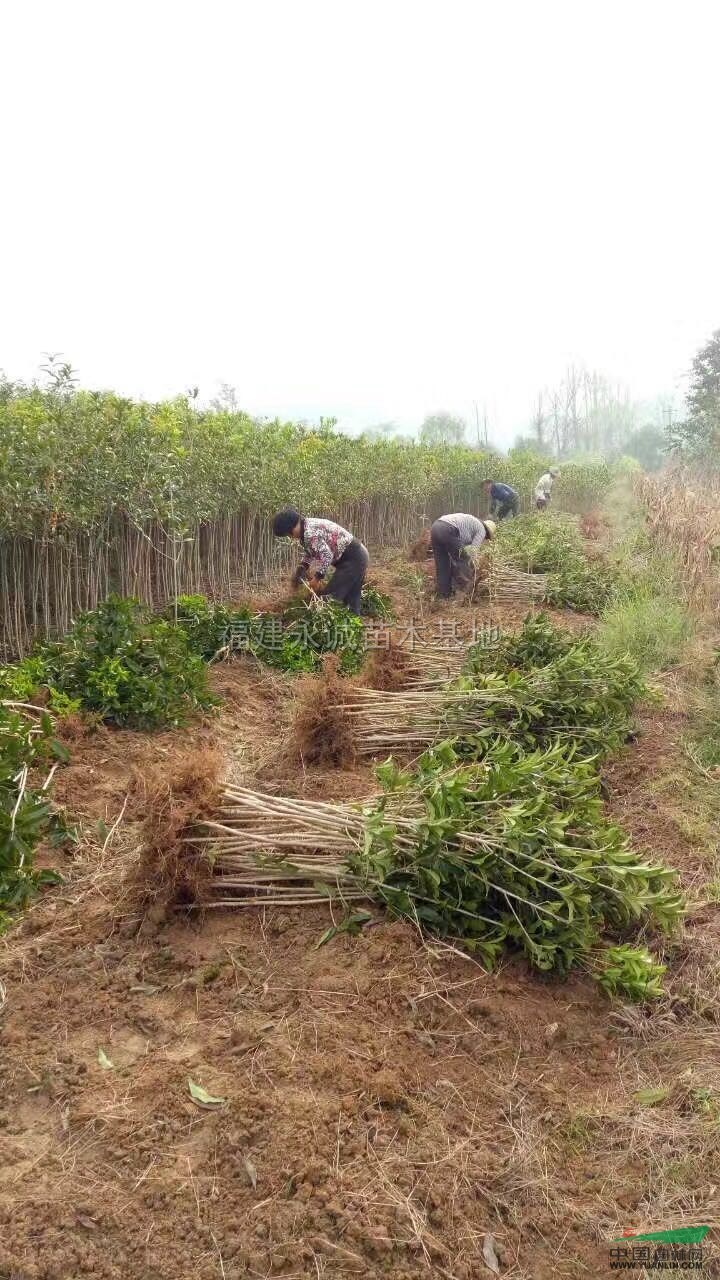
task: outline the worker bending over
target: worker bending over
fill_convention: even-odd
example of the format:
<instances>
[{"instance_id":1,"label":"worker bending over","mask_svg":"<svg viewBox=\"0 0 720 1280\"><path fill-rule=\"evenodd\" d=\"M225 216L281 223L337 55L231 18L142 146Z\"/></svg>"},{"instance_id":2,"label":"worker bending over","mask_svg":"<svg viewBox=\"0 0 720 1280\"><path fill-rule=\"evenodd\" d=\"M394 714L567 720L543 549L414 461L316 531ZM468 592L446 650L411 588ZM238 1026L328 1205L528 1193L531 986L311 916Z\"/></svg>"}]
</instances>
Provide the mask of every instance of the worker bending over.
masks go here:
<instances>
[{"instance_id":1,"label":"worker bending over","mask_svg":"<svg viewBox=\"0 0 720 1280\"><path fill-rule=\"evenodd\" d=\"M273 532L276 537L289 537L301 543L304 554L291 582L295 588L304 579L312 589L319 590L330 568L334 566L334 572L324 594L345 605L351 612L360 615L361 593L369 562L369 556L366 547L348 531L331 520L320 518L304 517L295 508L286 508L277 513L273 520Z\"/></svg>"},{"instance_id":2,"label":"worker bending over","mask_svg":"<svg viewBox=\"0 0 720 1280\"><path fill-rule=\"evenodd\" d=\"M436 569L436 587L438 596L446 598L452 594L454 578L461 576L462 563L464 559L472 559L483 542L494 535L496 526L492 520L483 521L468 513L456 513L442 516L434 522L431 528L431 543Z\"/></svg>"},{"instance_id":3,"label":"worker bending over","mask_svg":"<svg viewBox=\"0 0 720 1280\"><path fill-rule=\"evenodd\" d=\"M489 499L490 507L490 516L495 515L499 521L511 514L515 517L519 512L519 495L511 486L488 479L483 481L483 488Z\"/></svg>"},{"instance_id":4,"label":"worker bending over","mask_svg":"<svg viewBox=\"0 0 720 1280\"><path fill-rule=\"evenodd\" d=\"M554 480L559 474L559 468L550 468L547 472L543 474L534 489L534 495L536 503L536 508L540 510L544 509L550 501L552 488Z\"/></svg>"}]
</instances>

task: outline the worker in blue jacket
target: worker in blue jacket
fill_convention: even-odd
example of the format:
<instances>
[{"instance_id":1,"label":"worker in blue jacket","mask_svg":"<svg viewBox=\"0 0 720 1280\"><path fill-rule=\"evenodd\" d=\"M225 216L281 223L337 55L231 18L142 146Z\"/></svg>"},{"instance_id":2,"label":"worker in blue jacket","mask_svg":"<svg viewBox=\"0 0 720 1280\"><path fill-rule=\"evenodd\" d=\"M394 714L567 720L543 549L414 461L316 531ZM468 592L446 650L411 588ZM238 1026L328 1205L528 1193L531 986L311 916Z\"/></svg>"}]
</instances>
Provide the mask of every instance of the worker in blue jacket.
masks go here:
<instances>
[{"instance_id":1,"label":"worker in blue jacket","mask_svg":"<svg viewBox=\"0 0 720 1280\"><path fill-rule=\"evenodd\" d=\"M490 515L496 515L499 521L511 514L515 516L519 514L519 497L517 492L509 485L488 480L483 481L483 488L490 501Z\"/></svg>"}]
</instances>

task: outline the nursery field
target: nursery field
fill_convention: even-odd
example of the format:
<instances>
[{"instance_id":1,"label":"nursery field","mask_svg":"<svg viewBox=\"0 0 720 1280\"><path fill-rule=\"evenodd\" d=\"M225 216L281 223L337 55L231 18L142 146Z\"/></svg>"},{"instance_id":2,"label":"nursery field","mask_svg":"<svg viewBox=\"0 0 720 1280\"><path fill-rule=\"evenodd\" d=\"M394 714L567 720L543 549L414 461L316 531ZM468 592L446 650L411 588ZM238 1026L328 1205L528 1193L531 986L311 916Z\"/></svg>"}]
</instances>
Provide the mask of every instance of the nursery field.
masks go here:
<instances>
[{"instance_id":1,"label":"nursery field","mask_svg":"<svg viewBox=\"0 0 720 1280\"><path fill-rule=\"evenodd\" d=\"M466 594L437 605L422 547L407 550L415 528L373 561L362 625L303 602L287 607L283 584L215 604L190 596L154 614L116 599L0 674L5 740L24 743L4 765L0 865L0 1275L1 1280L238 1280L242 1277L443 1277L447 1280L595 1280L631 1260L641 1276L664 1247L677 1275L719 1275L720 995L720 738L714 616L692 604L712 598L713 555L684 599L685 566L673 562L628 484L618 484L594 516L524 516L502 529ZM704 1226L710 1234L681 1244L616 1240L625 1234Z\"/></svg>"}]
</instances>

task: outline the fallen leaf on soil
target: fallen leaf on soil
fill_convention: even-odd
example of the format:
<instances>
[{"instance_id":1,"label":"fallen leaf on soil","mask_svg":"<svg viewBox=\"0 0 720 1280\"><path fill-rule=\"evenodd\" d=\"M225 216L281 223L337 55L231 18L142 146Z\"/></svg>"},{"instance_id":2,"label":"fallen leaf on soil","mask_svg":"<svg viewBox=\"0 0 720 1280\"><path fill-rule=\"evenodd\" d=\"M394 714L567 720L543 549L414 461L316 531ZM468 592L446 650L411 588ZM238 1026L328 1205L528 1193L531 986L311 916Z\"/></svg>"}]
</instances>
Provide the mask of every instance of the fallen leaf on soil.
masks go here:
<instances>
[{"instance_id":1,"label":"fallen leaf on soil","mask_svg":"<svg viewBox=\"0 0 720 1280\"><path fill-rule=\"evenodd\" d=\"M499 1261L495 1249L495 1244L494 1237L490 1234L485 1234L483 1241L483 1258L488 1269L494 1274L500 1275Z\"/></svg>"},{"instance_id":2,"label":"fallen leaf on soil","mask_svg":"<svg viewBox=\"0 0 720 1280\"><path fill-rule=\"evenodd\" d=\"M210 1095L205 1089L188 1079L188 1085L190 1094L194 1101L204 1106L213 1106L222 1105L226 1102L226 1098L217 1097Z\"/></svg>"},{"instance_id":3,"label":"fallen leaf on soil","mask_svg":"<svg viewBox=\"0 0 720 1280\"><path fill-rule=\"evenodd\" d=\"M666 1100L670 1092L668 1087L661 1086L642 1089L635 1092L634 1097L641 1105L649 1107L657 1105Z\"/></svg>"},{"instance_id":4,"label":"fallen leaf on soil","mask_svg":"<svg viewBox=\"0 0 720 1280\"><path fill-rule=\"evenodd\" d=\"M105 1053L103 1049L99 1047L98 1052L98 1062L101 1068L108 1070L114 1069L114 1064Z\"/></svg>"}]
</instances>

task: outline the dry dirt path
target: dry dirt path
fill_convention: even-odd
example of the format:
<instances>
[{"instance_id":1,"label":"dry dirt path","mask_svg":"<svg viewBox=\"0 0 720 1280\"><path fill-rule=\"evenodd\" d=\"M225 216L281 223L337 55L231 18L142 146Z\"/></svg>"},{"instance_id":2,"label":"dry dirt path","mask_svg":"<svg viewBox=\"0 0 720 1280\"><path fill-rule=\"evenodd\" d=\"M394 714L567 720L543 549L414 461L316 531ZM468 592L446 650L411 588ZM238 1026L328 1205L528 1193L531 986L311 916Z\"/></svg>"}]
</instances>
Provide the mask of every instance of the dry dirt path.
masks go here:
<instances>
[{"instance_id":1,"label":"dry dirt path","mask_svg":"<svg viewBox=\"0 0 720 1280\"><path fill-rule=\"evenodd\" d=\"M65 862L66 884L46 896L0 944L6 1003L0 1026L0 1279L10 1280L238 1280L242 1277L439 1277L486 1280L494 1254L507 1280L585 1280L610 1274L607 1238L623 1228L688 1220L718 1226L716 1135L697 1090L720 1090L717 1008L716 912L699 904L672 956L671 995L652 1016L618 1013L585 977L546 981L511 961L491 975L447 948L427 946L409 926L379 919L358 938L339 936L320 950L315 945L328 922L326 910L210 913L204 918L137 913L125 876L137 861L143 790L135 781L160 765L170 773L185 754L221 750L232 775L278 786L287 752L285 683L240 661L213 674L226 703L215 724L150 737L105 731L74 741L72 763L58 775L58 799L81 820L82 844ZM681 864L694 892L708 879L709 833L683 825L681 802L690 783L682 747L682 716L666 708L645 715L639 741L607 770L611 806L642 846ZM296 789L339 797L367 794L373 787L369 769L343 774L300 773ZM406 617L415 607L414 587L392 566L385 572ZM204 1109L189 1096L189 1079L226 1101ZM671 1093L657 1106L643 1105L637 1093L663 1084ZM445 615L467 623L468 611L457 605Z\"/></svg>"}]
</instances>

